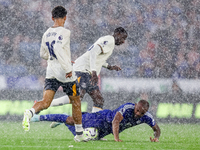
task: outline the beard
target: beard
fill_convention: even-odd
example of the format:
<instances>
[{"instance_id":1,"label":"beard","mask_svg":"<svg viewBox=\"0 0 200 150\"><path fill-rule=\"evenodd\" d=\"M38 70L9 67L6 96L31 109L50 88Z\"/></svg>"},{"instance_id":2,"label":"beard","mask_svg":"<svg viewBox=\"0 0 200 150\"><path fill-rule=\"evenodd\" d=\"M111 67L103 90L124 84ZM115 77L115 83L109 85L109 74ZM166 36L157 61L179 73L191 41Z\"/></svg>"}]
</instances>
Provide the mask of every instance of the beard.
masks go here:
<instances>
[{"instance_id":1,"label":"beard","mask_svg":"<svg viewBox=\"0 0 200 150\"><path fill-rule=\"evenodd\" d=\"M122 43L117 39L115 43L115 45L121 45Z\"/></svg>"}]
</instances>

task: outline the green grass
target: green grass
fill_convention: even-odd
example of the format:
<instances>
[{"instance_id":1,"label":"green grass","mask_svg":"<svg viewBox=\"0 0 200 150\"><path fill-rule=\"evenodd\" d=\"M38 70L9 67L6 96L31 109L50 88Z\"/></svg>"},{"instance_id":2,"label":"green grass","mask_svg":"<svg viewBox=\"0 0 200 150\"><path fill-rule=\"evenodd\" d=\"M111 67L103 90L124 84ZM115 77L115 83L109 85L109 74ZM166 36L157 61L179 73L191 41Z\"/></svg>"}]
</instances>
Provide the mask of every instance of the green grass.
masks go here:
<instances>
[{"instance_id":1,"label":"green grass","mask_svg":"<svg viewBox=\"0 0 200 150\"><path fill-rule=\"evenodd\" d=\"M179 150L188 149L190 150L195 149L200 149L200 125L198 124L194 125L190 124L160 124L161 132L160 143L151 143L149 139L150 136L153 136L153 132L151 128L145 124L134 127L124 131L120 134L120 138L124 142L115 142L112 135L106 136L107 141L91 141L84 143L74 143L73 136L63 124L54 129L49 128L50 122L31 123L31 128L29 132L24 132L20 122L0 122L0 150L8 150L12 149L17 150L23 150L25 149L30 150L34 149L38 150L55 149L77 149L81 150L96 149L103 150L101 149L112 150L124 149L145 150L152 150L181 149Z\"/></svg>"}]
</instances>

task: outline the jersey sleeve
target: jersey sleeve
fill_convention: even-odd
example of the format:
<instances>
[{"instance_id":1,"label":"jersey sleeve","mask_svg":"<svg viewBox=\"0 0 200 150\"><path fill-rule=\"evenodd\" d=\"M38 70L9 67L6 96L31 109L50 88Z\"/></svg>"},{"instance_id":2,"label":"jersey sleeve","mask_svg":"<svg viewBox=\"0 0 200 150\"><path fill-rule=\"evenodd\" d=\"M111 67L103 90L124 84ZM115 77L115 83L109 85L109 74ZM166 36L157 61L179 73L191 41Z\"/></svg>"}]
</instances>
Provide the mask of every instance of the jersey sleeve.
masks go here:
<instances>
[{"instance_id":1,"label":"jersey sleeve","mask_svg":"<svg viewBox=\"0 0 200 150\"><path fill-rule=\"evenodd\" d=\"M151 127L153 127L156 123L152 115L148 112L142 117L142 122L147 124Z\"/></svg>"},{"instance_id":2,"label":"jersey sleeve","mask_svg":"<svg viewBox=\"0 0 200 150\"><path fill-rule=\"evenodd\" d=\"M134 105L130 104L131 103L127 103L125 104L120 106L119 111L118 109L119 114L120 112L121 114L125 119L125 117L130 115L130 111L131 113L133 109L134 111Z\"/></svg>"},{"instance_id":3,"label":"jersey sleeve","mask_svg":"<svg viewBox=\"0 0 200 150\"><path fill-rule=\"evenodd\" d=\"M49 54L48 49L47 49L45 44L44 41L44 37L43 35L40 49L40 57L46 60L48 60L49 56Z\"/></svg>"},{"instance_id":4,"label":"jersey sleeve","mask_svg":"<svg viewBox=\"0 0 200 150\"><path fill-rule=\"evenodd\" d=\"M68 73L72 71L71 59L70 46L70 31L69 31L65 33L64 34L59 36L55 42L54 48L56 56L63 69L64 69L66 73Z\"/></svg>"},{"instance_id":5,"label":"jersey sleeve","mask_svg":"<svg viewBox=\"0 0 200 150\"><path fill-rule=\"evenodd\" d=\"M107 68L108 67L108 63L106 61L102 66L102 67Z\"/></svg>"}]
</instances>

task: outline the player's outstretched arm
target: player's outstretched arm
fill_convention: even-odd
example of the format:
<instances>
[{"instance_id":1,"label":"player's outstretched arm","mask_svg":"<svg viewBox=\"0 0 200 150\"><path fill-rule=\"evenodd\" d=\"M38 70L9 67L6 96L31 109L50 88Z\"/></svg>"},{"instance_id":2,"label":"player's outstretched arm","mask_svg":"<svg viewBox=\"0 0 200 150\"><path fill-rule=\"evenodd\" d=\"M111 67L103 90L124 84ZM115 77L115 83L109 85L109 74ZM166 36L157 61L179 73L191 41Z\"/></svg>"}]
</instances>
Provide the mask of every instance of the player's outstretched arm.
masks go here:
<instances>
[{"instance_id":1,"label":"player's outstretched arm","mask_svg":"<svg viewBox=\"0 0 200 150\"><path fill-rule=\"evenodd\" d=\"M107 69L111 70L115 70L118 71L122 69L118 66L114 65L114 66L109 65L108 64Z\"/></svg>"},{"instance_id":2,"label":"player's outstretched arm","mask_svg":"<svg viewBox=\"0 0 200 150\"><path fill-rule=\"evenodd\" d=\"M161 134L161 132L159 127L156 123L152 128L154 132L154 138L150 137L151 142L159 142L160 132Z\"/></svg>"},{"instance_id":3,"label":"player's outstretched arm","mask_svg":"<svg viewBox=\"0 0 200 150\"><path fill-rule=\"evenodd\" d=\"M119 139L119 123L122 121L123 117L121 113L117 112L112 122L112 127L114 138L116 142L121 142L123 141Z\"/></svg>"}]
</instances>

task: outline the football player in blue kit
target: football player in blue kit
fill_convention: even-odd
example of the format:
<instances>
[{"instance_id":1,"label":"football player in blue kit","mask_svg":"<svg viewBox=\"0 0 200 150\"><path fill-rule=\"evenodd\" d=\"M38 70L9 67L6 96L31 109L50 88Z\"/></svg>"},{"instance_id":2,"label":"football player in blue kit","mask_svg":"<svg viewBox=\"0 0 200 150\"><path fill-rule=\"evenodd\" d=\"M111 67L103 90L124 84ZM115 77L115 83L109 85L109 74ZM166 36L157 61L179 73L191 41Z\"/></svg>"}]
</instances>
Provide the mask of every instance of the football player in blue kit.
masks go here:
<instances>
[{"instance_id":1,"label":"football player in blue kit","mask_svg":"<svg viewBox=\"0 0 200 150\"><path fill-rule=\"evenodd\" d=\"M97 129L98 133L96 140L97 139L98 140L112 133L114 136L114 140L118 142L122 142L119 137L119 133L120 133L126 129L140 124L145 123L147 124L153 129L154 133L154 138L150 138L151 142L159 142L160 133L161 133L159 126L158 126L153 117L148 111L149 107L149 103L145 100L140 100L137 104L131 103L126 103L114 110L110 110L106 109L95 113L83 113L82 116L82 120L83 128L93 128ZM63 114L49 114L47 115L42 115L38 116L38 121L53 121L65 123L65 124L72 133L74 135L76 135L73 118L71 116Z\"/></svg>"}]
</instances>

